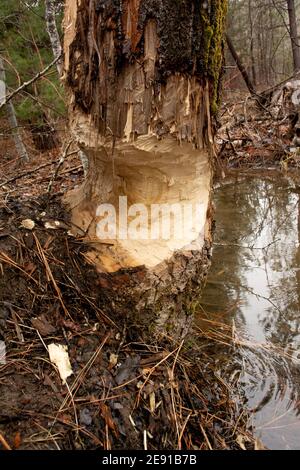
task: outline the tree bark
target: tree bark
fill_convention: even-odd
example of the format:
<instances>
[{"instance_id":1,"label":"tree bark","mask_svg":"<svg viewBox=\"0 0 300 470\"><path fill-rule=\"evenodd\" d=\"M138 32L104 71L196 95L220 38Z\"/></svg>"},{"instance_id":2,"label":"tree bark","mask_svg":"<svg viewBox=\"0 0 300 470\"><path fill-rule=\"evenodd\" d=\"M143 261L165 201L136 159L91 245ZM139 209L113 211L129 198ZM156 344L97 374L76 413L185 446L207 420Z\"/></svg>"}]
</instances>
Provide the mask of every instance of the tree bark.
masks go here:
<instances>
[{"instance_id":1,"label":"tree bark","mask_svg":"<svg viewBox=\"0 0 300 470\"><path fill-rule=\"evenodd\" d=\"M63 72L62 48L57 26L56 17L55 0L45 0L45 15L47 27L47 30L50 40L54 57L55 58L59 58L56 64L59 77L62 78ZM80 149L79 154L84 171L85 176L87 175L88 165L88 160L84 153Z\"/></svg>"},{"instance_id":2,"label":"tree bark","mask_svg":"<svg viewBox=\"0 0 300 470\"><path fill-rule=\"evenodd\" d=\"M63 71L63 60L61 56L62 54L62 48L60 39L57 27L56 18L55 0L45 0L45 16L46 20L47 30L50 40L54 58L59 58L56 64L58 74L61 78Z\"/></svg>"},{"instance_id":3,"label":"tree bark","mask_svg":"<svg viewBox=\"0 0 300 470\"><path fill-rule=\"evenodd\" d=\"M251 0L248 0L248 10L249 16L250 36L250 49L251 65L252 79L253 87L256 87L256 66L255 62L254 45L254 26L253 22L252 11L253 6Z\"/></svg>"},{"instance_id":4,"label":"tree bark","mask_svg":"<svg viewBox=\"0 0 300 470\"><path fill-rule=\"evenodd\" d=\"M17 119L14 107L11 100L6 103L6 108L7 116L11 131L14 141L17 153L19 157L22 162L28 162L29 160L28 154L20 133ZM3 60L0 56L0 79L5 85L6 81L6 75Z\"/></svg>"},{"instance_id":5,"label":"tree bark","mask_svg":"<svg viewBox=\"0 0 300 470\"><path fill-rule=\"evenodd\" d=\"M294 0L287 0L288 11L290 28L290 35L292 46L293 57L294 67L294 71L295 73L299 71L300 69L300 52L298 32L297 21L296 17L295 2Z\"/></svg>"},{"instance_id":6,"label":"tree bark","mask_svg":"<svg viewBox=\"0 0 300 470\"><path fill-rule=\"evenodd\" d=\"M79 226L95 243L89 257L97 267L103 295L103 308L128 314L133 323L142 325L150 332L171 332L177 336L187 330L195 303L195 291L200 289L208 269L210 257L212 221L211 196L213 169L213 117L217 109L223 59L223 34L227 4L225 0L212 0L204 3L197 0L112 0L97 2L93 0L66 0L64 55L65 78L70 100L70 126L78 144L89 160L89 170L84 186L67 196L67 202L71 206L74 225ZM189 233L181 237L149 236L153 223L153 217L148 226L149 230L136 240L124 233L123 207L119 202L121 197L128 197L128 206L146 207L150 215L154 205L164 205L165 209L173 205L198 207L196 222L188 219ZM97 241L97 208L104 203L109 203L116 207L118 236L113 240ZM160 222L165 223L168 216L162 215ZM174 218L175 229L179 220Z\"/></svg>"}]
</instances>

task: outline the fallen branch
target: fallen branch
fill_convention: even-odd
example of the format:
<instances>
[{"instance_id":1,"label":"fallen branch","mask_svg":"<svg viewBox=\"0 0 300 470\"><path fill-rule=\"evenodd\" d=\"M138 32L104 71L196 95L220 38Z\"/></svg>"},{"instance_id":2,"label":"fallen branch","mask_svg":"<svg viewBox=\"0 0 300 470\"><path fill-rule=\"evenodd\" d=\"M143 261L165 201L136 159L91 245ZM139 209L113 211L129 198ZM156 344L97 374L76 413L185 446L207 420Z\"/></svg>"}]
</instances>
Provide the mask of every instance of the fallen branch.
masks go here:
<instances>
[{"instance_id":1,"label":"fallen branch","mask_svg":"<svg viewBox=\"0 0 300 470\"><path fill-rule=\"evenodd\" d=\"M41 169L45 168L54 164L58 160L52 160L52 161L47 163L28 171L9 179L4 182L0 184L0 188L1 188L6 185L24 177L25 177L38 171Z\"/></svg>"},{"instance_id":2,"label":"fallen branch","mask_svg":"<svg viewBox=\"0 0 300 470\"><path fill-rule=\"evenodd\" d=\"M242 62L235 48L231 39L227 33L226 36L226 40L228 47L235 62L242 76L249 91L251 95L256 95L256 91L248 73L246 68Z\"/></svg>"},{"instance_id":3,"label":"fallen branch","mask_svg":"<svg viewBox=\"0 0 300 470\"><path fill-rule=\"evenodd\" d=\"M229 130L226 126L226 132L228 137L228 141L233 152L236 156L238 155L234 146L232 140L230 136Z\"/></svg>"},{"instance_id":4,"label":"fallen branch","mask_svg":"<svg viewBox=\"0 0 300 470\"><path fill-rule=\"evenodd\" d=\"M78 152L76 151L69 154L68 153L70 147L74 141L72 138L66 145L64 151L63 151L53 175L49 183L47 191L48 195L49 196L50 196L52 188L54 182L57 177L59 171L61 167L65 161L68 156L74 154Z\"/></svg>"},{"instance_id":5,"label":"fallen branch","mask_svg":"<svg viewBox=\"0 0 300 470\"><path fill-rule=\"evenodd\" d=\"M8 443L7 442L5 438L3 437L1 433L0 434L0 442L6 451L7 450L12 450L12 449Z\"/></svg>"}]
</instances>

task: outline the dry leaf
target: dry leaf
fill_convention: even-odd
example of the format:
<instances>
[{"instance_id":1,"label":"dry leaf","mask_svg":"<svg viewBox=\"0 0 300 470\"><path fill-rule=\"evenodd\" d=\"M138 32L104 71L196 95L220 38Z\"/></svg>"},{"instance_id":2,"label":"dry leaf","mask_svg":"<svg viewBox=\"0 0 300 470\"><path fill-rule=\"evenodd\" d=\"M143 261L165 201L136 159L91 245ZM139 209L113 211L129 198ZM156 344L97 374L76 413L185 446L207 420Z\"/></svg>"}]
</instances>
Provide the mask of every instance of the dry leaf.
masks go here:
<instances>
[{"instance_id":1,"label":"dry leaf","mask_svg":"<svg viewBox=\"0 0 300 470\"><path fill-rule=\"evenodd\" d=\"M67 347L62 345L58 345L53 343L48 346L49 357L51 362L57 366L59 373L64 385L66 383L66 379L73 374L68 354Z\"/></svg>"},{"instance_id":2,"label":"dry leaf","mask_svg":"<svg viewBox=\"0 0 300 470\"><path fill-rule=\"evenodd\" d=\"M153 391L150 395L150 407L151 413L155 413L154 412L156 408L156 399L155 394Z\"/></svg>"},{"instance_id":3,"label":"dry leaf","mask_svg":"<svg viewBox=\"0 0 300 470\"><path fill-rule=\"evenodd\" d=\"M118 355L117 355L113 353L110 354L109 367L111 369L113 368L117 365L118 361Z\"/></svg>"},{"instance_id":4,"label":"dry leaf","mask_svg":"<svg viewBox=\"0 0 300 470\"><path fill-rule=\"evenodd\" d=\"M22 440L21 441L21 436L20 432L17 432L14 438L13 447L14 449L18 449L20 447Z\"/></svg>"},{"instance_id":5,"label":"dry leaf","mask_svg":"<svg viewBox=\"0 0 300 470\"><path fill-rule=\"evenodd\" d=\"M21 222L21 227L22 227L28 230L33 230L35 227L35 222L33 220L29 219L26 219Z\"/></svg>"},{"instance_id":6,"label":"dry leaf","mask_svg":"<svg viewBox=\"0 0 300 470\"><path fill-rule=\"evenodd\" d=\"M106 404L102 403L100 403L99 406L101 413L102 416L105 421L106 424L111 431L113 431L116 436L119 434L114 421L112 417L110 409Z\"/></svg>"},{"instance_id":7,"label":"dry leaf","mask_svg":"<svg viewBox=\"0 0 300 470\"><path fill-rule=\"evenodd\" d=\"M244 442L244 437L241 435L239 435L236 440L236 441L240 447L241 449L246 451L246 448Z\"/></svg>"},{"instance_id":8,"label":"dry leaf","mask_svg":"<svg viewBox=\"0 0 300 470\"><path fill-rule=\"evenodd\" d=\"M49 323L44 314L43 314L38 317L33 319L32 320L31 322L33 327L42 335L40 336L48 336L55 333L56 332L56 328L50 323Z\"/></svg>"}]
</instances>

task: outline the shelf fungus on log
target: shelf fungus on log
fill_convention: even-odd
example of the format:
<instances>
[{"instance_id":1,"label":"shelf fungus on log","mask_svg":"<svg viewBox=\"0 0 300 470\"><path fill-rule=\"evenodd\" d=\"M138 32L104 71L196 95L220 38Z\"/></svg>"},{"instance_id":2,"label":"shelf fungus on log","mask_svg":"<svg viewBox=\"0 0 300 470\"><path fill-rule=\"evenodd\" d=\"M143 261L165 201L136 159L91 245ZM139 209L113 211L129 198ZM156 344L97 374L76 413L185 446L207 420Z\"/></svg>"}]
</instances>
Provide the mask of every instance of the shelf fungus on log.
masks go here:
<instances>
[{"instance_id":1,"label":"shelf fungus on log","mask_svg":"<svg viewBox=\"0 0 300 470\"><path fill-rule=\"evenodd\" d=\"M99 271L99 284L103 291L103 307L128 314L132 322L145 327L152 333L184 334L188 329L197 293L201 287L209 266L212 222L211 197L213 170L213 155L214 115L217 111L223 60L223 34L227 3L223 0L67 0L65 13L64 78L69 98L69 113L71 130L88 161L88 172L83 186L67 195L67 203L71 206L74 225L80 227L93 244L89 257Z\"/></svg>"}]
</instances>

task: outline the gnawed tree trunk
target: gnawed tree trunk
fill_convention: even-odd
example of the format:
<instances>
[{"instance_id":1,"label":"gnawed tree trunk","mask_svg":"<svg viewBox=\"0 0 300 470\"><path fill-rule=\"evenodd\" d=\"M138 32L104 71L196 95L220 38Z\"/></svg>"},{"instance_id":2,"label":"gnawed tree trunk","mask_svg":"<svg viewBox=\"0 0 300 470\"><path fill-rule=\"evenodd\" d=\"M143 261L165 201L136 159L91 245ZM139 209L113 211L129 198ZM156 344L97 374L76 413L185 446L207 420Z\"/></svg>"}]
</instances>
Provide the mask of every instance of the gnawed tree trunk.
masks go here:
<instances>
[{"instance_id":1,"label":"gnawed tree trunk","mask_svg":"<svg viewBox=\"0 0 300 470\"><path fill-rule=\"evenodd\" d=\"M132 321L147 326L150 332L162 330L180 334L187 330L196 299L195 292L201 288L209 266L212 222L211 193L213 170L213 134L212 113L216 113L223 57L223 31L227 5L225 0L211 0L203 3L198 0L67 0L65 15L65 77L70 96L70 123L73 134L89 160L89 170L86 181L80 189L68 195L67 200L72 209L74 225L81 227L95 243L89 258L96 264L99 274L99 285L103 290L103 308L114 309L129 315ZM153 239L127 239L124 230L123 214L119 209L119 196L128 196L128 206L143 204L150 215L153 204L200 206L195 222L187 221L188 233L181 238L176 237ZM117 208L118 236L113 240L97 240L97 208L105 202Z\"/></svg>"}]
</instances>

